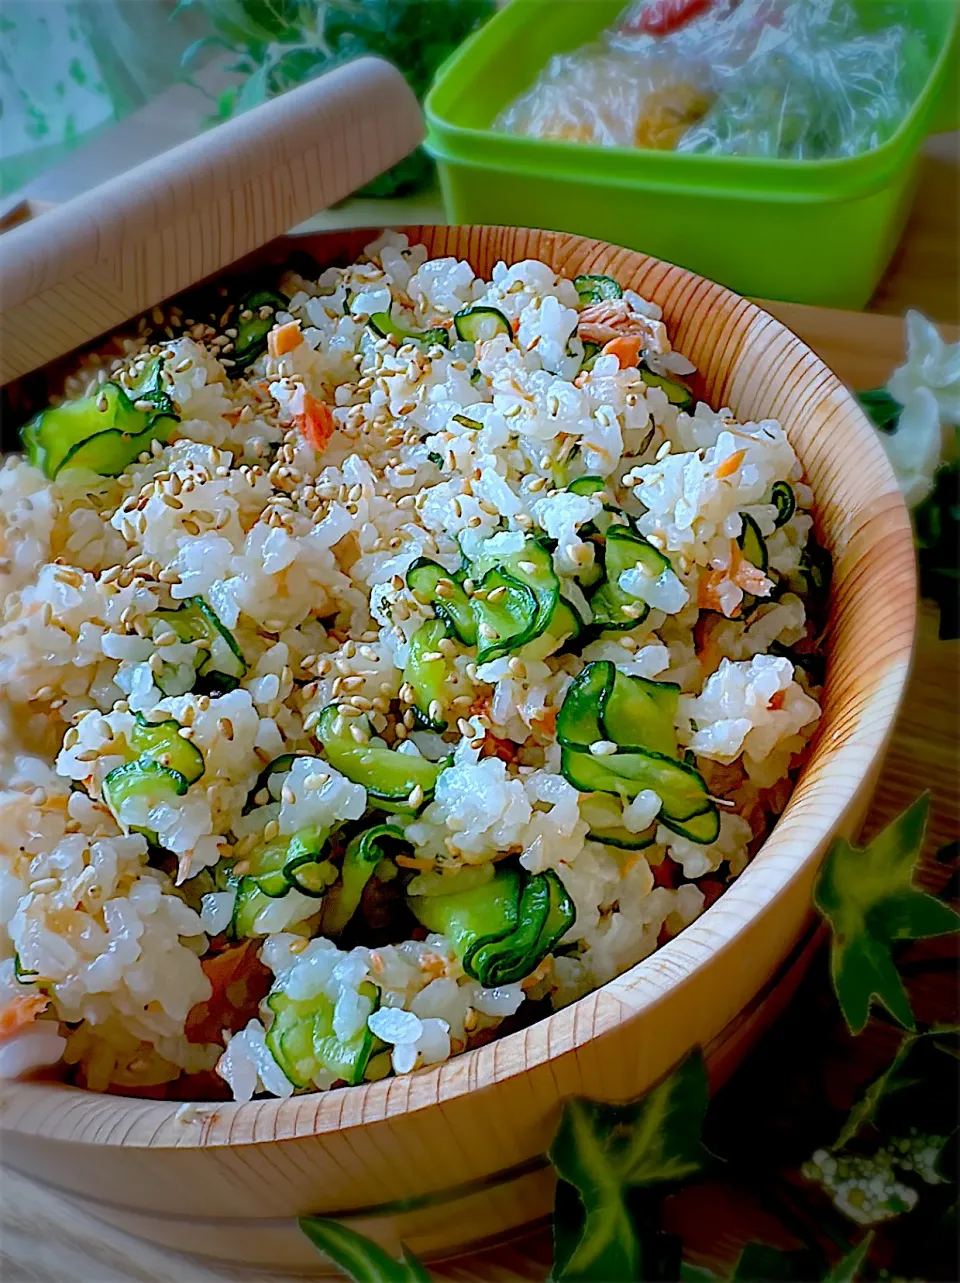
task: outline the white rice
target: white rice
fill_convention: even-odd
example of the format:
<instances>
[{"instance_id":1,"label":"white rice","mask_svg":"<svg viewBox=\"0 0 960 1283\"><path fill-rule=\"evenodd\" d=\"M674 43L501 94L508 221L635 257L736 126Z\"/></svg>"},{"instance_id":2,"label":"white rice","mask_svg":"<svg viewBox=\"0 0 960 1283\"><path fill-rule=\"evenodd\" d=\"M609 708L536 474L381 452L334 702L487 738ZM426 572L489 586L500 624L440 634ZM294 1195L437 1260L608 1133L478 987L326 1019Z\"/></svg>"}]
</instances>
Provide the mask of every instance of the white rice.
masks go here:
<instances>
[{"instance_id":1,"label":"white rice","mask_svg":"<svg viewBox=\"0 0 960 1283\"><path fill-rule=\"evenodd\" d=\"M596 637L571 655L532 643L519 659L455 660L448 689L457 715L446 732L404 731L405 751L452 760L420 815L384 818L403 827L421 868L484 865L512 853L531 875L554 869L575 903L577 920L556 949L524 982L486 990L467 975L444 936L344 950L318 933L317 900L291 889L257 916L255 949L273 978L271 993L332 1003L336 1036L348 1039L367 1027L385 1048L385 1072L403 1073L447 1059L536 999L564 1005L636 963L703 911L699 879L737 875L789 792L789 778L820 716L816 689L782 652L810 633L799 571L813 499L779 423L742 423L701 403L688 416L608 354L582 375L576 287L539 261L497 266L487 282L454 258L427 261L425 249L385 232L358 263L283 284L304 341L280 358L265 354L237 380L203 323L158 346L180 419L171 442L110 479L66 469L53 482L18 456L0 470L1 563L0 998L5 1008L28 995L46 996L49 1007L0 1043L0 1073L15 1074L63 1059L89 1088L153 1086L216 1066L238 1100L295 1090L267 1046L272 1010L265 1002L231 1038L187 1037L187 1013L212 997L202 959L217 957L236 894L211 879L265 838L361 819L368 794L327 763L311 733L322 708L348 696L393 743L410 637L432 612L405 587L405 570L422 555L452 571L482 548L509 553L536 527L557 544L552 558L566 599L588 612L578 576L596 557L582 527L603 515L601 498L567 493L557 475L606 477L607 499L668 556L672 568L655 578L627 570L619 587L651 610L633 630ZM629 803L578 792L562 775L553 724L571 679L591 660L612 660L623 672L681 686L676 733L713 790L729 800L715 844L699 846L658 823L662 798L647 789ZM179 721L204 757L204 774L176 801L112 813L101 793L108 772L125 761L136 714ZM248 666L239 688L213 697L193 693L195 650L153 614L199 594L233 634ZM447 325L462 307L478 302L504 312L516 336L426 349L378 340L366 321L386 309L407 328ZM68 398L132 366L146 340L114 344L67 381ZM658 309L627 290L626 305L656 337L649 368L688 374L691 364L671 349ZM308 394L332 407L335 432L320 456L292 423ZM747 513L767 540L769 571L745 581L735 548ZM283 753L300 753L279 794L249 798L265 765ZM654 843L640 853L590 839L592 825L641 833L657 823ZM777 529L770 487L789 482L797 512ZM172 860L164 872L137 827L152 829ZM694 633L710 604L709 647ZM775 574L789 589L766 605ZM311 1086L329 1088L337 1080L323 1069Z\"/></svg>"}]
</instances>

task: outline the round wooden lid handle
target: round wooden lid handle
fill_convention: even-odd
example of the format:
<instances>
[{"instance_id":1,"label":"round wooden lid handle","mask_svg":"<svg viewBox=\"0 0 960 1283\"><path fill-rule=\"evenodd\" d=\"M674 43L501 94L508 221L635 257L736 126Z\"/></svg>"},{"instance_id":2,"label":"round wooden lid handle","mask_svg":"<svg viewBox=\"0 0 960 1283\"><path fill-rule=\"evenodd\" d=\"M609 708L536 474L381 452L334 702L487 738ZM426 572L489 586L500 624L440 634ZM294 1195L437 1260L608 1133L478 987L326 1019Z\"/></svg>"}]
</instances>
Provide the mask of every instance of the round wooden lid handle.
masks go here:
<instances>
[{"instance_id":1,"label":"round wooden lid handle","mask_svg":"<svg viewBox=\"0 0 960 1283\"><path fill-rule=\"evenodd\" d=\"M329 73L213 129L0 236L0 383L6 383L68 352L231 263L324 208L345 197L409 153L423 139L423 119L415 97L399 72L381 59L364 58Z\"/></svg>"}]
</instances>

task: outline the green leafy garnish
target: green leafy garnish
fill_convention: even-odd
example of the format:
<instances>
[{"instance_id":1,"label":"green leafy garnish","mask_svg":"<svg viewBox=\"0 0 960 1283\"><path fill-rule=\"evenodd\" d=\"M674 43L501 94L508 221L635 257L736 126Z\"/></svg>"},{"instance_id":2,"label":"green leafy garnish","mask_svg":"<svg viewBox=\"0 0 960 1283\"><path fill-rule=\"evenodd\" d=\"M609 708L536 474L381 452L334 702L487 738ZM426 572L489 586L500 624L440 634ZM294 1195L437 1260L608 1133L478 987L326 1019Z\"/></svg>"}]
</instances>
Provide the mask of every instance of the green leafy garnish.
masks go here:
<instances>
[{"instance_id":1,"label":"green leafy garnish","mask_svg":"<svg viewBox=\"0 0 960 1283\"><path fill-rule=\"evenodd\" d=\"M916 1028L909 999L893 962L892 945L896 940L921 939L960 930L960 917L951 908L913 885L913 874L921 850L929 806L929 795L923 795L862 850L841 838L832 844L815 889L815 904L832 926L831 971L835 991L848 1027L854 1033L861 1032L867 1023L871 1002L876 998L907 1030Z\"/></svg>"},{"instance_id":2,"label":"green leafy garnish","mask_svg":"<svg viewBox=\"0 0 960 1283\"><path fill-rule=\"evenodd\" d=\"M342 1225L335 1220L319 1217L301 1217L298 1222L301 1229L314 1245L355 1283L430 1283L430 1276L422 1264L401 1245L401 1257L397 1261L372 1240Z\"/></svg>"},{"instance_id":3,"label":"green leafy garnish","mask_svg":"<svg viewBox=\"0 0 960 1283\"><path fill-rule=\"evenodd\" d=\"M630 1204L630 1192L681 1180L699 1169L708 1155L700 1140L707 1101L707 1077L702 1055L696 1050L639 1101L621 1107L575 1098L568 1100L549 1154L559 1176L556 1250L553 1274L554 1280L616 1280L643 1278L643 1245Z\"/></svg>"}]
</instances>

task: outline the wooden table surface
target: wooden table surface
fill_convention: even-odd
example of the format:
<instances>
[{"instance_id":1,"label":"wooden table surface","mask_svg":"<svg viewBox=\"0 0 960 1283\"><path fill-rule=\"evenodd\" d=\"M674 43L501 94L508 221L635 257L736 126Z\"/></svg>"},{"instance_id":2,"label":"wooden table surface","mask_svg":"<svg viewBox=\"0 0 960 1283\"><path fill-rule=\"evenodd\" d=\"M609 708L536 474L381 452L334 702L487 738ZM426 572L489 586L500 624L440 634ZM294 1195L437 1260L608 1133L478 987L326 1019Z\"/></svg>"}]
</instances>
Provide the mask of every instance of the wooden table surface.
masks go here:
<instances>
[{"instance_id":1,"label":"wooden table surface","mask_svg":"<svg viewBox=\"0 0 960 1283\"><path fill-rule=\"evenodd\" d=\"M960 135L943 135L928 144L918 197L906 236L872 303L875 315L846 313L782 304L768 307L819 352L852 387L860 389L882 384L903 355L902 324L893 318L911 305L954 327L960 319L960 274L958 268L960 189ZM143 1243L119 1231L94 1222L61 1199L0 1171L0 1278L5 1283L221 1283L226 1280L269 1283L263 1273L223 1270ZM960 644L938 642L935 610L925 603L922 614L916 664L897 730L867 823L866 836L876 831L927 787L933 794L932 819L927 839L925 875L934 884L937 875L929 853L960 835L960 759L957 730L960 707ZM434 1278L452 1283L505 1283L509 1280L543 1280L551 1258L549 1236L542 1229L511 1244L435 1267ZM739 1230L734 1207L716 1252L732 1260L749 1230L746 1222Z\"/></svg>"}]
</instances>

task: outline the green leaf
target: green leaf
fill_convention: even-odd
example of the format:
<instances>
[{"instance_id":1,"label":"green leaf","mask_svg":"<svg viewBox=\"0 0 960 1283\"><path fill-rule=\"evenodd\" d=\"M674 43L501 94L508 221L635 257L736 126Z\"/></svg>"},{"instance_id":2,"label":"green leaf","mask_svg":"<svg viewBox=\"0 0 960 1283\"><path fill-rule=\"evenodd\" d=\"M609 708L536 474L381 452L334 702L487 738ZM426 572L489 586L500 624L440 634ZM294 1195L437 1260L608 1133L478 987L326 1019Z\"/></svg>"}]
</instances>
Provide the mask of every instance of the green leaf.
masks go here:
<instances>
[{"instance_id":1,"label":"green leaf","mask_svg":"<svg viewBox=\"0 0 960 1283\"><path fill-rule=\"evenodd\" d=\"M815 1254L806 1249L785 1250L754 1242L746 1244L731 1277L731 1283L809 1283L820 1275Z\"/></svg>"},{"instance_id":2,"label":"green leaf","mask_svg":"<svg viewBox=\"0 0 960 1283\"><path fill-rule=\"evenodd\" d=\"M865 412L877 428L883 431L893 431L897 426L903 407L900 402L896 401L885 388L879 388L857 394L857 399Z\"/></svg>"},{"instance_id":3,"label":"green leaf","mask_svg":"<svg viewBox=\"0 0 960 1283\"><path fill-rule=\"evenodd\" d=\"M195 60L198 54L207 48L216 47L230 49L230 45L220 37L213 35L207 35L194 41L186 48L181 56L180 65L182 69L187 69Z\"/></svg>"},{"instance_id":4,"label":"green leaf","mask_svg":"<svg viewBox=\"0 0 960 1283\"><path fill-rule=\"evenodd\" d=\"M684 1261L680 1265L679 1278L679 1283L708 1283L718 1277L714 1272L707 1268Z\"/></svg>"},{"instance_id":5,"label":"green leaf","mask_svg":"<svg viewBox=\"0 0 960 1283\"><path fill-rule=\"evenodd\" d=\"M823 1279L823 1283L853 1283L865 1261L869 1252L874 1236L872 1231L865 1235L856 1246L830 1269Z\"/></svg>"},{"instance_id":6,"label":"green leaf","mask_svg":"<svg viewBox=\"0 0 960 1283\"><path fill-rule=\"evenodd\" d=\"M318 1217L302 1217L298 1222L301 1229L316 1247L354 1283L430 1283L430 1276L422 1264L401 1245L401 1259L397 1261L372 1240L330 1219Z\"/></svg>"},{"instance_id":7,"label":"green leaf","mask_svg":"<svg viewBox=\"0 0 960 1283\"><path fill-rule=\"evenodd\" d=\"M555 1226L556 1254L553 1276L555 1280L601 1279L607 1281L638 1278L642 1259L641 1240L629 1200L630 1190L650 1189L681 1180L700 1169L707 1154L700 1140L707 1101L707 1077L701 1054L697 1050L685 1059L676 1070L636 1102L621 1107L576 1098L568 1100L549 1154L560 1178Z\"/></svg>"},{"instance_id":8,"label":"green leaf","mask_svg":"<svg viewBox=\"0 0 960 1283\"><path fill-rule=\"evenodd\" d=\"M893 961L891 947L895 940L927 938L960 930L960 917L946 905L913 886L913 874L921 851L929 805L929 794L924 794L863 849L854 847L844 839L837 839L828 853L815 890L815 904L832 926L831 971L834 987L850 1032L860 1033L867 1023L872 1000L878 1000L902 1026L913 1031L915 1027L909 1000Z\"/></svg>"},{"instance_id":9,"label":"green leaf","mask_svg":"<svg viewBox=\"0 0 960 1283\"><path fill-rule=\"evenodd\" d=\"M246 80L241 87L233 105L233 109L236 114L240 114L261 104L266 101L269 95L268 77L271 69L269 64L264 64Z\"/></svg>"}]
</instances>

